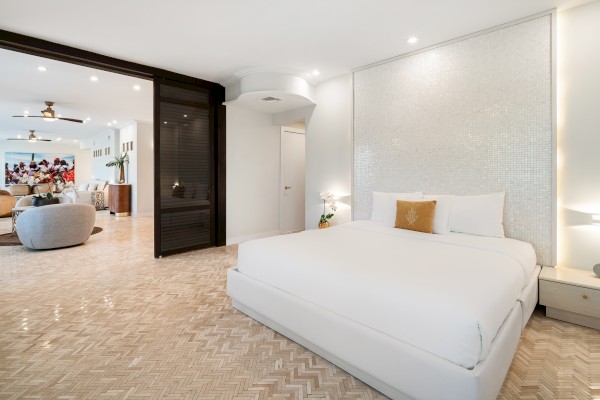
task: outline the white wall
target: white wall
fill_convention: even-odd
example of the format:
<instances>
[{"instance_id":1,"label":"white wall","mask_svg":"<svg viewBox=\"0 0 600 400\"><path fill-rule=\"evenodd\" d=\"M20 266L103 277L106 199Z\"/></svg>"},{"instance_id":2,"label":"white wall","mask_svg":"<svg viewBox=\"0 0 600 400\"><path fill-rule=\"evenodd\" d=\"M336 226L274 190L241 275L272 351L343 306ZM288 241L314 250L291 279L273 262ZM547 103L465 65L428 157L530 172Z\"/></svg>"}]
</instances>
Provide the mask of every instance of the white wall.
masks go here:
<instances>
[{"instance_id":1,"label":"white wall","mask_svg":"<svg viewBox=\"0 0 600 400\"><path fill-rule=\"evenodd\" d=\"M89 181L91 174L91 155L89 150L80 149L79 144L68 144L64 142L42 142L30 143L26 141L3 141L0 146L0 162L3 167L5 163L5 152L46 153L54 153L75 154L75 185ZM4 188L4 177L0 182L0 186Z\"/></svg>"},{"instance_id":2,"label":"white wall","mask_svg":"<svg viewBox=\"0 0 600 400\"><path fill-rule=\"evenodd\" d=\"M558 180L558 265L589 269L595 264L600 262L600 227L591 225L591 214L600 214L600 113L598 109L600 102L600 24L600 0L560 12L558 18Z\"/></svg>"},{"instance_id":3,"label":"white wall","mask_svg":"<svg viewBox=\"0 0 600 400\"><path fill-rule=\"evenodd\" d=\"M279 233L280 142L280 127L272 125L272 114L259 113L234 105L227 105L227 160L226 164L227 176L226 227L227 243L235 243L250 239Z\"/></svg>"},{"instance_id":4,"label":"white wall","mask_svg":"<svg viewBox=\"0 0 600 400\"><path fill-rule=\"evenodd\" d=\"M137 149L134 145L134 151L137 152L137 160L138 164L137 173L137 215L142 216L149 215L153 215L154 211L154 169L153 146L153 124L146 122L137 122Z\"/></svg>"},{"instance_id":5,"label":"white wall","mask_svg":"<svg viewBox=\"0 0 600 400\"><path fill-rule=\"evenodd\" d=\"M145 216L153 214L154 201L153 182L153 127L152 123L134 122L119 129L119 139L118 152L121 153L123 148L123 143L133 142L133 150L128 150L129 160L125 171L127 183L132 185L131 212L132 216Z\"/></svg>"},{"instance_id":6,"label":"white wall","mask_svg":"<svg viewBox=\"0 0 600 400\"><path fill-rule=\"evenodd\" d=\"M306 229L312 229L318 226L319 218L323 211L323 204L319 196L321 192L329 191L348 195L338 201L338 210L332 219L330 224L340 224L351 220L350 198L352 181L351 173L352 165L352 80L351 73L320 83L315 90L315 100L317 104L312 113L306 122Z\"/></svg>"},{"instance_id":7,"label":"white wall","mask_svg":"<svg viewBox=\"0 0 600 400\"><path fill-rule=\"evenodd\" d=\"M93 137L80 140L81 147L89 150L91 155L91 177L93 178L105 180L109 182L114 183L118 176L115 176L115 168L106 167L106 163L113 159L119 150L119 131L116 129L108 129L108 130ZM93 151L101 151L102 156L94 157L93 155ZM105 154L105 149L110 148L110 154Z\"/></svg>"}]
</instances>

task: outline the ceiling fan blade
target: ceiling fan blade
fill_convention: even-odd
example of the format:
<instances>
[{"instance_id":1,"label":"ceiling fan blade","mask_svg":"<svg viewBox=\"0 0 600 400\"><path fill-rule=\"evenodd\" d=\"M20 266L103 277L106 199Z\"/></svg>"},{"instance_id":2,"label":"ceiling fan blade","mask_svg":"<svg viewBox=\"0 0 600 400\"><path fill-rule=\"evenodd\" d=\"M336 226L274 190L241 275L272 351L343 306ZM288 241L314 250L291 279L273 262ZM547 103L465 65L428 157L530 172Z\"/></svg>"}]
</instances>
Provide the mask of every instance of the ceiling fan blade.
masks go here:
<instances>
[{"instance_id":1,"label":"ceiling fan blade","mask_svg":"<svg viewBox=\"0 0 600 400\"><path fill-rule=\"evenodd\" d=\"M83 123L83 120L68 118L58 118L56 119L62 120L74 122L81 123Z\"/></svg>"},{"instance_id":2,"label":"ceiling fan blade","mask_svg":"<svg viewBox=\"0 0 600 400\"><path fill-rule=\"evenodd\" d=\"M46 117L40 116L30 116L18 115L14 115L16 116L11 116L14 117L31 118L44 118Z\"/></svg>"},{"instance_id":3,"label":"ceiling fan blade","mask_svg":"<svg viewBox=\"0 0 600 400\"><path fill-rule=\"evenodd\" d=\"M8 138L5 140L27 140L29 139L17 138Z\"/></svg>"},{"instance_id":4,"label":"ceiling fan blade","mask_svg":"<svg viewBox=\"0 0 600 400\"><path fill-rule=\"evenodd\" d=\"M53 140L49 139L36 139L36 141L42 141L49 142Z\"/></svg>"}]
</instances>

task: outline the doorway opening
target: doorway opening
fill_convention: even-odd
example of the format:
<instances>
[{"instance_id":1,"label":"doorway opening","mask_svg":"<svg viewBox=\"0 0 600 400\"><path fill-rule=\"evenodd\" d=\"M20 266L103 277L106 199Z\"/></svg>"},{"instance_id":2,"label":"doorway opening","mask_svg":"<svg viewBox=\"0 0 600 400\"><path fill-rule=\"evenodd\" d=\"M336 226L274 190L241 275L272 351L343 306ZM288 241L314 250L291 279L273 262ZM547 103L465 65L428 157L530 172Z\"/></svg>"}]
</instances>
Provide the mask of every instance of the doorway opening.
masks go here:
<instances>
[{"instance_id":1,"label":"doorway opening","mask_svg":"<svg viewBox=\"0 0 600 400\"><path fill-rule=\"evenodd\" d=\"M302 120L301 122L293 123L281 127L281 162L280 166L281 170L280 175L281 179L280 202L280 229L281 233L290 233L305 230L305 124Z\"/></svg>"},{"instance_id":2,"label":"doorway opening","mask_svg":"<svg viewBox=\"0 0 600 400\"><path fill-rule=\"evenodd\" d=\"M168 254L185 251L202 247L221 246L225 244L225 128L224 87L219 84L158 68L122 60L96 53L8 31L0 30L0 48L30 55L110 72L153 82L153 122L147 131L154 141L149 146L153 163L154 187L153 193L146 193L147 197L153 198L154 236L154 257L158 258ZM171 139L170 130L165 126L170 122L175 123L178 118L187 118L185 112L173 119L163 105L167 103L185 103L184 106L205 109L207 116L185 123L204 125L208 134L209 145L201 144L209 149L211 156L205 168L210 182L208 190L198 190L199 194L206 193L204 201L210 203L201 205L209 210L209 221L201 221L195 224L192 231L187 230L189 236L205 236L210 239L201 243L193 242L175 246L163 246L163 241L169 242L169 234L161 229L164 219L171 219L167 225L170 231L180 228L189 228L189 221L181 217L182 213L196 211L197 204L181 204L185 201L179 202L178 207L171 207L169 200L173 197L179 198L180 191L173 187L167 195L160 191L161 161L176 159L178 154L161 151L161 146L168 144ZM132 139L113 147L132 152L139 149L141 144ZM90 151L90 157L108 152L108 145ZM145 181L150 182L148 171L144 170L142 174ZM97 75L89 78L93 82L100 82ZM199 102L196 95L201 92L205 95ZM182 89L175 94L171 93L170 88ZM206 235L205 226L209 226L210 234ZM111 149L111 154L115 154L116 148ZM149 185L137 185L145 188ZM197 191L188 191L188 195ZM115 135L110 135L113 142ZM41 100L57 100L45 98ZM130 177L133 170L129 170ZM173 222L176 218L180 222Z\"/></svg>"}]
</instances>

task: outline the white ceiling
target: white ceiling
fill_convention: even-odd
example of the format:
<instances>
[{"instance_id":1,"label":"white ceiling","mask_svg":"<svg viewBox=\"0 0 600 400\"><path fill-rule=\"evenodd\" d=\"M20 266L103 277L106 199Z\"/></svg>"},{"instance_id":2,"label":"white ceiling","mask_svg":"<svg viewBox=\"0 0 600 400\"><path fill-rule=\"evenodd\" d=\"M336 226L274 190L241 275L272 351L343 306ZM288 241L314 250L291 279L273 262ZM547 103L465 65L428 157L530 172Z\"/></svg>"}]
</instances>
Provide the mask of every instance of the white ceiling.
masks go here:
<instances>
[{"instance_id":1,"label":"white ceiling","mask_svg":"<svg viewBox=\"0 0 600 400\"><path fill-rule=\"evenodd\" d=\"M346 73L355 68L553 8L565 8L584 3L590 0L334 0L251 0L181 0L174 2L159 0L105 0L99 3L71 0L55 0L43 6L36 0L0 0L0 28L68 45L221 83L228 81L236 72L248 68L305 73L318 69L322 72L314 82ZM406 41L412 34L419 38L418 44L410 46Z\"/></svg>"},{"instance_id":2,"label":"white ceiling","mask_svg":"<svg viewBox=\"0 0 600 400\"><path fill-rule=\"evenodd\" d=\"M105 0L100 3L71 0L55 0L43 7L35 0L0 0L0 28L220 83L230 82L241 72L250 70L288 72L308 77L315 68L321 73L308 79L314 84L365 65L557 7L563 9L585 3L589 0L332 0L251 0L180 0L176 2L157 0ZM43 136L54 139L73 140L91 136L106 130L108 121L117 120L119 126L130 120L152 121L152 83L147 81L8 51L0 49L0 139L27 134L28 129L35 129ZM62 121L46 122L40 119L10 118L28 109L33 116L44 108L44 100L55 101L55 111L63 116L81 119L92 117L91 121L85 125ZM413 35L420 39L415 45L409 45L406 40ZM39 65L47 66L47 72L36 71ZM98 83L89 81L92 74L99 78ZM131 88L137 84L143 88L138 92Z\"/></svg>"},{"instance_id":3,"label":"white ceiling","mask_svg":"<svg viewBox=\"0 0 600 400\"><path fill-rule=\"evenodd\" d=\"M70 142L101 133L111 128L106 124L111 123L113 127L120 127L134 120L153 121L153 86L151 81L131 77L6 50L0 49L0 144L8 137L14 138L20 134L24 139L28 134L28 130L36 130L36 135L56 141L60 136L62 143ZM64 117L84 120L89 117L90 121L83 124L64 121L47 122L40 118L13 118L12 115L22 115L25 110L29 111L29 115L41 115L41 110L46 108L44 101L55 101L54 110ZM48 71L42 72L37 70L38 66L45 66ZM91 82L90 76L97 76L98 82ZM140 86L139 92L133 89L134 84Z\"/></svg>"}]
</instances>

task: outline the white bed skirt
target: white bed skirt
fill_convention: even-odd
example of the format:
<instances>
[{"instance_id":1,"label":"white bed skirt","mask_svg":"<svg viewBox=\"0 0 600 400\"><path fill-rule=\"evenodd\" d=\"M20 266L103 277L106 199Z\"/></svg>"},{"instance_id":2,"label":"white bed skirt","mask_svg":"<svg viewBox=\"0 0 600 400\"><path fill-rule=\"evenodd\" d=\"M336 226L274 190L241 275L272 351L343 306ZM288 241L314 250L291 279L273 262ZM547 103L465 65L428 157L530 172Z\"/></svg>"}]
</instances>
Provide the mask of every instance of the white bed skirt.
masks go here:
<instances>
[{"instance_id":1,"label":"white bed skirt","mask_svg":"<svg viewBox=\"0 0 600 400\"><path fill-rule=\"evenodd\" d=\"M394 399L495 399L502 385L517 346L524 323L530 316L523 313L536 305L516 303L494 339L492 349L485 360L477 364L474 369L467 369L354 321L340 316L238 272L235 267L228 271L227 292L232 297L235 308L323 357L384 394ZM531 299L533 292L537 300L537 276L526 289L523 297Z\"/></svg>"}]
</instances>

